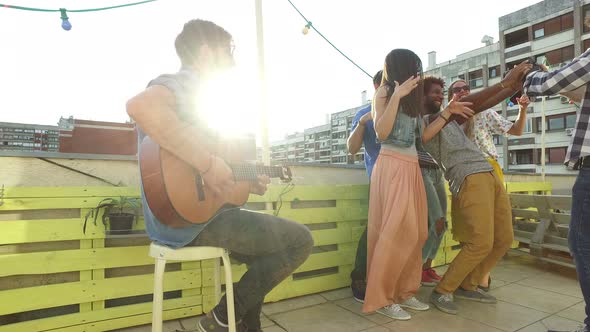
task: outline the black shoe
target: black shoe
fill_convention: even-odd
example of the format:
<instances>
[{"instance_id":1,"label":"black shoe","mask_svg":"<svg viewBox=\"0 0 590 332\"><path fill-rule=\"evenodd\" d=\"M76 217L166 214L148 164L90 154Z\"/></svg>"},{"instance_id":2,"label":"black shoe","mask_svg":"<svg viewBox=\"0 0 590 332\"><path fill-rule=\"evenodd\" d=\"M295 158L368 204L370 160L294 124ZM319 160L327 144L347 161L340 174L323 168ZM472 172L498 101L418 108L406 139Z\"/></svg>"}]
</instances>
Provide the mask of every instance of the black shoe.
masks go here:
<instances>
[{"instance_id":1,"label":"black shoe","mask_svg":"<svg viewBox=\"0 0 590 332\"><path fill-rule=\"evenodd\" d=\"M356 302L364 303L366 287L366 283L363 281L353 281L351 284L351 288L353 295L354 300L358 301Z\"/></svg>"},{"instance_id":2,"label":"black shoe","mask_svg":"<svg viewBox=\"0 0 590 332\"><path fill-rule=\"evenodd\" d=\"M223 326L221 323L216 320L212 312L210 312L198 322L198 331L201 332L225 332L229 331L228 327L227 326Z\"/></svg>"},{"instance_id":3,"label":"black shoe","mask_svg":"<svg viewBox=\"0 0 590 332\"><path fill-rule=\"evenodd\" d=\"M228 332L229 330L228 326L218 320L213 311L207 313L205 317L204 317L198 322L197 329L198 332ZM250 330L240 321L236 323L236 330L239 332L258 332L263 330Z\"/></svg>"}]
</instances>

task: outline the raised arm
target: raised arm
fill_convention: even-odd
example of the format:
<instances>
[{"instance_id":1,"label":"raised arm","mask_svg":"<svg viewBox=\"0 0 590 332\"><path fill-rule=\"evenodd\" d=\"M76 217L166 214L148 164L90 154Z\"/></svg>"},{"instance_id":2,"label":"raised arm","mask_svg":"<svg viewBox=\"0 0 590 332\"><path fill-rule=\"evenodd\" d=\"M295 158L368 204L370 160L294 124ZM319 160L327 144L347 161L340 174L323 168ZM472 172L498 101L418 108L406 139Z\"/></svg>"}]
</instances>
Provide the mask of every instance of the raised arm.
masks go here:
<instances>
[{"instance_id":1,"label":"raised arm","mask_svg":"<svg viewBox=\"0 0 590 332\"><path fill-rule=\"evenodd\" d=\"M524 85L526 92L529 96L548 96L558 94L567 94L574 91L583 86L587 85L590 81L590 48L583 53L583 54L576 58L570 63L564 67L552 72L540 71L536 71L529 74L526 78Z\"/></svg>"},{"instance_id":2,"label":"raised arm","mask_svg":"<svg viewBox=\"0 0 590 332\"><path fill-rule=\"evenodd\" d=\"M446 108L442 111L436 114L430 115L428 119L429 123L427 126L425 121L423 128L425 128L422 135L422 142L427 143L440 132L444 126L449 123L452 116L457 116L461 118L467 119L474 115L474 111L470 109L471 103L462 101L460 102L456 101L453 99Z\"/></svg>"},{"instance_id":3,"label":"raised arm","mask_svg":"<svg viewBox=\"0 0 590 332\"><path fill-rule=\"evenodd\" d=\"M372 112L373 114L375 130L378 140L383 141L389 136L393 127L398 111L401 98L407 96L411 91L417 87L421 76L416 75L415 77L411 77L400 85L398 82L395 82L395 89L388 102L387 99L387 90L391 88L383 85L377 89Z\"/></svg>"},{"instance_id":4,"label":"raised arm","mask_svg":"<svg viewBox=\"0 0 590 332\"><path fill-rule=\"evenodd\" d=\"M464 97L459 101L472 103L471 109L476 113L484 111L496 105L506 99L514 95L518 91L522 89L522 82L526 74L533 66L526 61L523 61L509 72L501 82ZM455 115L449 120L452 121L456 120L460 124L465 122L465 118Z\"/></svg>"}]
</instances>

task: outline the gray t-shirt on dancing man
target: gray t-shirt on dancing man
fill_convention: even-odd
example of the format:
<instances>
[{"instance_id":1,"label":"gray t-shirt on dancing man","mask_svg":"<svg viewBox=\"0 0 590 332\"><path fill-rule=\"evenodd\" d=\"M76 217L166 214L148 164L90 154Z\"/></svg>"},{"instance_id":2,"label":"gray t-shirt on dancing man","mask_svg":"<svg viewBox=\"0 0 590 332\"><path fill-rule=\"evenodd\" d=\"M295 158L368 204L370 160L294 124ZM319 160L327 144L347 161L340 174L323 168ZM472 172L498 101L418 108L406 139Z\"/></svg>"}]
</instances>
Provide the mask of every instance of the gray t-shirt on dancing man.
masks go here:
<instances>
[{"instance_id":1,"label":"gray t-shirt on dancing man","mask_svg":"<svg viewBox=\"0 0 590 332\"><path fill-rule=\"evenodd\" d=\"M424 144L426 151L442 166L445 173L445 177L449 183L450 191L456 196L459 192L462 184L467 176L478 173L490 172L494 170L489 163L482 155L480 150L465 134L461 126L454 121L447 125L433 138L429 142Z\"/></svg>"}]
</instances>

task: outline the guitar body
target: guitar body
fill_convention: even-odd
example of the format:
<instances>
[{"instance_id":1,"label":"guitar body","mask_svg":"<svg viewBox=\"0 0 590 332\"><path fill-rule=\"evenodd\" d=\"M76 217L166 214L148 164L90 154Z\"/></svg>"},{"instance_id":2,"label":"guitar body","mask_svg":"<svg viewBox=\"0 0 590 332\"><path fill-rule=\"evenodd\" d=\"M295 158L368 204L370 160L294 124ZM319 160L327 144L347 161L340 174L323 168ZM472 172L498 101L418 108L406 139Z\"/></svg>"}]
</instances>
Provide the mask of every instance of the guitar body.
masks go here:
<instances>
[{"instance_id":1,"label":"guitar body","mask_svg":"<svg viewBox=\"0 0 590 332\"><path fill-rule=\"evenodd\" d=\"M236 183L230 192L220 196L211 191L203 182L198 171L188 164L168 151L162 148L155 142L147 136L142 140L139 160L144 192L150 209L160 222L174 228L183 228L193 224L205 223L215 216L221 207L228 205L241 206L247 202L250 192L250 181L256 179L256 173L247 180L238 179L235 170L234 175ZM243 162L243 150L232 144L216 146L216 155L222 158L230 165Z\"/></svg>"}]
</instances>

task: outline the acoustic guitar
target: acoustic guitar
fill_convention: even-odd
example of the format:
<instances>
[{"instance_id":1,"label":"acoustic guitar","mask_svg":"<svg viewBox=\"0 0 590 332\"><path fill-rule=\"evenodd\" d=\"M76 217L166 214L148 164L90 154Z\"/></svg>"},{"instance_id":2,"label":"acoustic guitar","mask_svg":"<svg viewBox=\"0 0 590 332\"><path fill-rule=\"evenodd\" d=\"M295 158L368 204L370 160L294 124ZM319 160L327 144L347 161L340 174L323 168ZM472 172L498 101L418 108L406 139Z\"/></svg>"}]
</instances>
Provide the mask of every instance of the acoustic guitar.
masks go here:
<instances>
[{"instance_id":1,"label":"acoustic guitar","mask_svg":"<svg viewBox=\"0 0 590 332\"><path fill-rule=\"evenodd\" d=\"M257 180L258 175L266 175L272 178L279 178L286 183L292 180L291 170L285 166L263 166L245 162L244 155L245 149L241 148L239 144L228 142L219 143L213 150L215 155L223 159L229 165L233 172L235 184L229 193L219 196L210 190L204 183L198 171L188 164L168 151L162 148L155 142L147 136L142 140L139 160L141 177L147 202L152 212L160 222L174 228L183 228L193 224L205 223L217 214L223 206L241 206L247 202L250 192L250 183Z\"/></svg>"}]
</instances>

